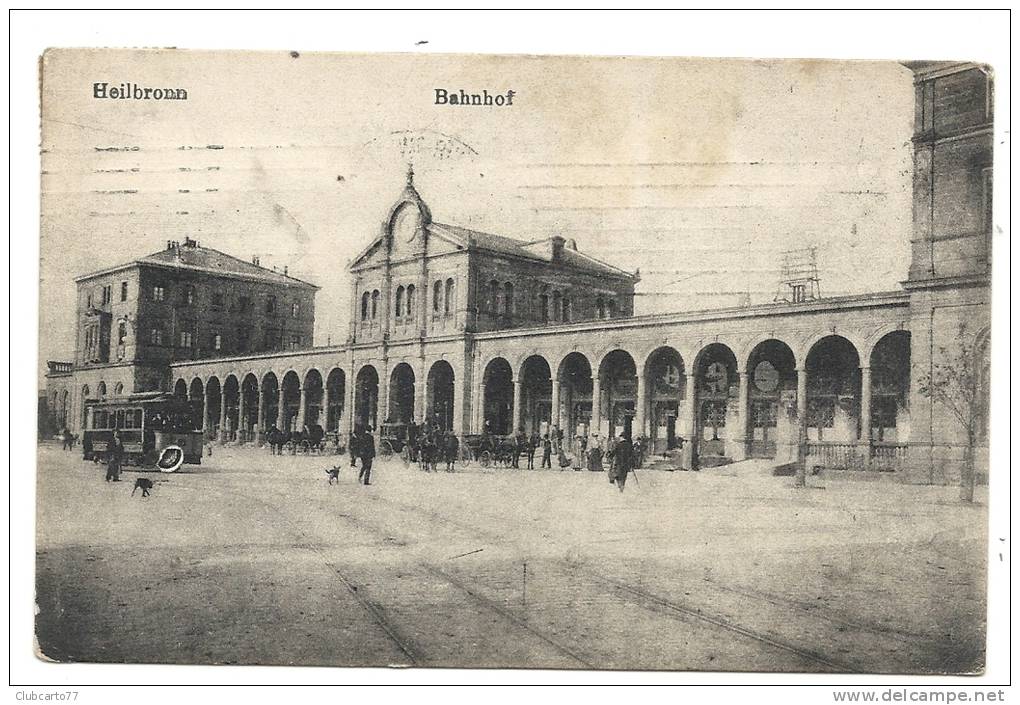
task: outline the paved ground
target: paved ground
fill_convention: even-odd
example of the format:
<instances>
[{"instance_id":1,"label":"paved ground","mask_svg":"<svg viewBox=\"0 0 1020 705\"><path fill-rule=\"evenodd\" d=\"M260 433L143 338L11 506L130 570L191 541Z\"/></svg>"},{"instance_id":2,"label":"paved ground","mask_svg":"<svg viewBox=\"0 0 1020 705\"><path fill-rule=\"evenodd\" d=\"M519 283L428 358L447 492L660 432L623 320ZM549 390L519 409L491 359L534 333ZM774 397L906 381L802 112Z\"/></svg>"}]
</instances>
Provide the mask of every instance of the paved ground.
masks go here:
<instances>
[{"instance_id":1,"label":"paved ground","mask_svg":"<svg viewBox=\"0 0 1020 705\"><path fill-rule=\"evenodd\" d=\"M909 487L882 482L813 481L817 487L796 491L790 480L730 467L697 473L641 472L622 495L601 475L584 472L482 470L476 466L455 474L424 474L395 462L378 464L371 487L358 486L346 463L339 486L328 486L323 469L341 458L273 457L262 451L220 448L202 465L171 476L144 474L159 482L148 499L131 495L135 472L116 485L103 482L104 468L45 444L39 454L37 577L37 636L42 654L57 661L805 671L968 672L980 669L984 659L986 498L971 506L959 505L954 488Z\"/></svg>"}]
</instances>

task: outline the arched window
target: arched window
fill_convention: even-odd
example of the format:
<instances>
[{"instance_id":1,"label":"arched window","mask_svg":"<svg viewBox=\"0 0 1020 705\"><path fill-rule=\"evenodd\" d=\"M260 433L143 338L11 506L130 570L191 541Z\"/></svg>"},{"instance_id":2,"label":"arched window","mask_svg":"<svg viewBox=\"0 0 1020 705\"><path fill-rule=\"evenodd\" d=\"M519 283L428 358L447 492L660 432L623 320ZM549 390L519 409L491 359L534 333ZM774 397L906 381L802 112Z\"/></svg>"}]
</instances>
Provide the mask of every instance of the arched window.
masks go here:
<instances>
[{"instance_id":1,"label":"arched window","mask_svg":"<svg viewBox=\"0 0 1020 705\"><path fill-rule=\"evenodd\" d=\"M380 298L380 294L379 290L373 290L371 297L371 317L374 321L377 317L379 298Z\"/></svg>"},{"instance_id":2,"label":"arched window","mask_svg":"<svg viewBox=\"0 0 1020 705\"><path fill-rule=\"evenodd\" d=\"M571 302L569 296L564 296L562 302L562 321L566 323L571 321Z\"/></svg>"},{"instance_id":3,"label":"arched window","mask_svg":"<svg viewBox=\"0 0 1020 705\"><path fill-rule=\"evenodd\" d=\"M444 311L446 315L449 315L455 311L455 284L453 278L448 278L445 284Z\"/></svg>"},{"instance_id":4,"label":"arched window","mask_svg":"<svg viewBox=\"0 0 1020 705\"><path fill-rule=\"evenodd\" d=\"M432 301L433 305L433 312L437 314L442 310L442 283L440 280L436 280L433 285Z\"/></svg>"},{"instance_id":5,"label":"arched window","mask_svg":"<svg viewBox=\"0 0 1020 705\"><path fill-rule=\"evenodd\" d=\"M402 317L404 312L404 286L398 286L395 297L394 308L394 316L398 319Z\"/></svg>"},{"instance_id":6,"label":"arched window","mask_svg":"<svg viewBox=\"0 0 1020 705\"><path fill-rule=\"evenodd\" d=\"M514 298L514 288L512 283L508 282L504 284L504 315L510 318L513 314Z\"/></svg>"},{"instance_id":7,"label":"arched window","mask_svg":"<svg viewBox=\"0 0 1020 705\"><path fill-rule=\"evenodd\" d=\"M615 317L616 313L616 303L614 299L609 299L606 304L607 308L607 317L611 318Z\"/></svg>"},{"instance_id":8,"label":"arched window","mask_svg":"<svg viewBox=\"0 0 1020 705\"><path fill-rule=\"evenodd\" d=\"M556 321L561 319L561 310L562 298L561 294L558 290L553 292L551 320Z\"/></svg>"},{"instance_id":9,"label":"arched window","mask_svg":"<svg viewBox=\"0 0 1020 705\"><path fill-rule=\"evenodd\" d=\"M123 384L121 383L117 383L114 390L114 395L117 396L121 396L123 393Z\"/></svg>"},{"instance_id":10,"label":"arched window","mask_svg":"<svg viewBox=\"0 0 1020 705\"><path fill-rule=\"evenodd\" d=\"M500 287L499 283L492 279L489 284L489 309L491 313L498 314L499 310L498 304Z\"/></svg>"},{"instance_id":11,"label":"arched window","mask_svg":"<svg viewBox=\"0 0 1020 705\"><path fill-rule=\"evenodd\" d=\"M406 315L409 317L413 317L415 308L415 285L408 285L406 292Z\"/></svg>"},{"instance_id":12,"label":"arched window","mask_svg":"<svg viewBox=\"0 0 1020 705\"><path fill-rule=\"evenodd\" d=\"M370 296L369 292L365 292L362 296L361 307L361 320L363 321L367 320L369 313L369 306Z\"/></svg>"},{"instance_id":13,"label":"arched window","mask_svg":"<svg viewBox=\"0 0 1020 705\"><path fill-rule=\"evenodd\" d=\"M548 322L549 318L549 301L548 286L542 286L539 298L539 315L542 322Z\"/></svg>"},{"instance_id":14,"label":"arched window","mask_svg":"<svg viewBox=\"0 0 1020 705\"><path fill-rule=\"evenodd\" d=\"M606 310L605 303L602 297L598 296L596 299L596 314L598 319L604 319L606 314Z\"/></svg>"}]
</instances>

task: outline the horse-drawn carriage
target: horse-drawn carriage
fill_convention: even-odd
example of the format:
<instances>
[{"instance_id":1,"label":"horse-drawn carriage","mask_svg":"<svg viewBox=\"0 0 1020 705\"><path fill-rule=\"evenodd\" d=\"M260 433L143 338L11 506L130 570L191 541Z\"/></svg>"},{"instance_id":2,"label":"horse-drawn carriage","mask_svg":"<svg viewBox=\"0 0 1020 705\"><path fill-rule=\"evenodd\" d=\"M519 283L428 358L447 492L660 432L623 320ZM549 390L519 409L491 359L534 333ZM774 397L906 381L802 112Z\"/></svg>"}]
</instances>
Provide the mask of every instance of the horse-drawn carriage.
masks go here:
<instances>
[{"instance_id":1,"label":"horse-drawn carriage","mask_svg":"<svg viewBox=\"0 0 1020 705\"><path fill-rule=\"evenodd\" d=\"M379 429L378 455L383 458L398 455L408 464L411 460L413 452L414 433L409 423L382 423Z\"/></svg>"},{"instance_id":2,"label":"horse-drawn carriage","mask_svg":"<svg viewBox=\"0 0 1020 705\"><path fill-rule=\"evenodd\" d=\"M280 453L287 452L294 456L299 452L304 454L319 453L325 453L327 445L326 440L327 435L321 425L315 424L306 427L301 431L289 432L273 429L268 432L266 440L274 453Z\"/></svg>"},{"instance_id":3,"label":"horse-drawn carriage","mask_svg":"<svg viewBox=\"0 0 1020 705\"><path fill-rule=\"evenodd\" d=\"M487 434L465 436L461 445L461 458L467 462L475 459L483 468L494 467L511 467L517 451L516 437L512 435L503 436Z\"/></svg>"}]
</instances>

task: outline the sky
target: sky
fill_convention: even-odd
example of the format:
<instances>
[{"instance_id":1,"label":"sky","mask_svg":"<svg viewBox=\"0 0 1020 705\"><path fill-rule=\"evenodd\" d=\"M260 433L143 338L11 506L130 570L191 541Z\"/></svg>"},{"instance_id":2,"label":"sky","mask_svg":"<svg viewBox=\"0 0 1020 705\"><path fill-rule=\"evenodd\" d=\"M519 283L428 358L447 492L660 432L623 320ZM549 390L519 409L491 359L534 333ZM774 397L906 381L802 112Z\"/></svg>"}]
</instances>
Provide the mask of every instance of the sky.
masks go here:
<instances>
[{"instance_id":1,"label":"sky","mask_svg":"<svg viewBox=\"0 0 1020 705\"><path fill-rule=\"evenodd\" d=\"M167 240L197 239L204 246L280 268L317 285L315 345L343 342L349 312L346 264L380 232L382 221L403 187L408 162L413 162L417 187L436 220L527 240L557 235L576 239L579 249L630 271L640 271L636 313L701 309L773 300L783 250L815 246L823 296L896 289L907 274L911 220L912 77L909 70L894 62L775 61L397 54L384 55L110 50L48 51L42 63L40 361L73 359L75 277L161 250ZM95 81L187 89L187 101L96 100L92 88ZM515 94L512 107L435 105L435 89Z\"/></svg>"}]
</instances>

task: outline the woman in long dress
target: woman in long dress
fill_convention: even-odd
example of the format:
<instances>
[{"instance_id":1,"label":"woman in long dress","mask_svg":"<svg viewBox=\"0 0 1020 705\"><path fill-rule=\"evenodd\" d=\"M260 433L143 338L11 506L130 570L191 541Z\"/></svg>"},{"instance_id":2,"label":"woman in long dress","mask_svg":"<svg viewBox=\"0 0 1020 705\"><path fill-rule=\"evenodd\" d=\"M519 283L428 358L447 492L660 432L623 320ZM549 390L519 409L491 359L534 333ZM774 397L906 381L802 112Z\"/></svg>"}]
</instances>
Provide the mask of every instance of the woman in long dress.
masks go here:
<instances>
[{"instance_id":1,"label":"woman in long dress","mask_svg":"<svg viewBox=\"0 0 1020 705\"><path fill-rule=\"evenodd\" d=\"M603 467L602 459L603 455L598 438L593 435L588 447L588 470L595 472L603 472Z\"/></svg>"}]
</instances>

